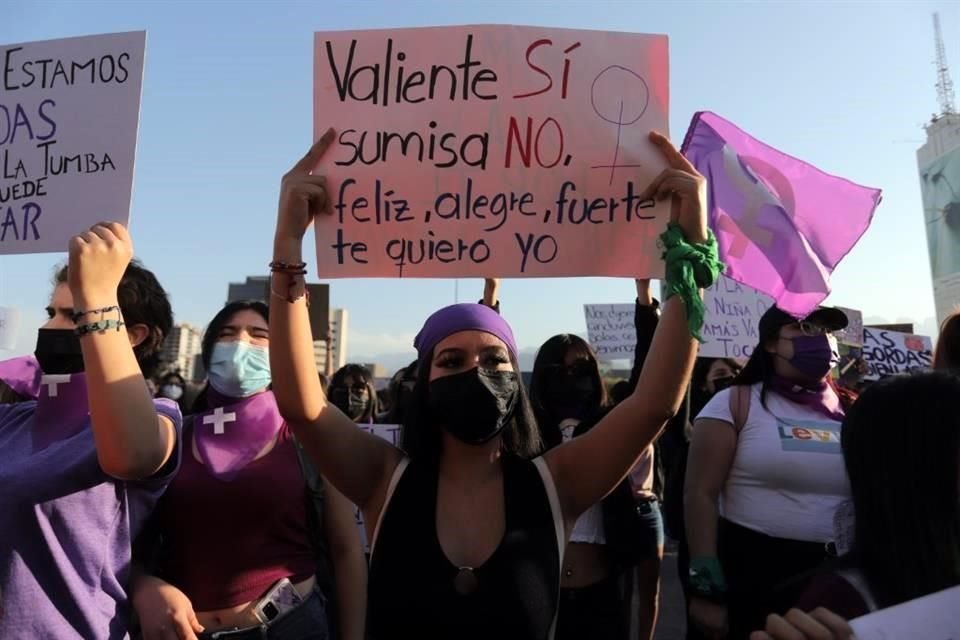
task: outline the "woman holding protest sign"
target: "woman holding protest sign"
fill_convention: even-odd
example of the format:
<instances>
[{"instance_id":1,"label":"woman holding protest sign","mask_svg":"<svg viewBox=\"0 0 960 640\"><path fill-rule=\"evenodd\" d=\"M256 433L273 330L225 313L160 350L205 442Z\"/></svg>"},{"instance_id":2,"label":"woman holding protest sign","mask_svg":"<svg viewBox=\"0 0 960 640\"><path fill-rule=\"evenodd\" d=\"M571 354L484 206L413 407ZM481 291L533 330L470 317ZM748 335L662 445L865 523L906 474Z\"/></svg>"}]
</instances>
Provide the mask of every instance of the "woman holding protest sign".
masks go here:
<instances>
[{"instance_id":1,"label":"woman holding protest sign","mask_svg":"<svg viewBox=\"0 0 960 640\"><path fill-rule=\"evenodd\" d=\"M284 640L324 640L328 638L363 639L366 569L351 504L315 472L278 411L271 386L269 316L267 306L255 300L228 303L210 322L202 342L202 359L209 380L194 404L194 414L185 422L184 441L188 446L179 472L158 505L154 530L161 544L153 577L142 572L134 582L134 600L145 640L162 640L174 634L181 639L217 637L226 640L261 638Z\"/></svg>"},{"instance_id":2,"label":"woman holding protest sign","mask_svg":"<svg viewBox=\"0 0 960 640\"><path fill-rule=\"evenodd\" d=\"M127 230L120 223L101 223L69 241L69 265L58 272L48 311L49 319L39 330L35 359L42 370L36 399L31 398L35 371L26 368L25 401L0 406L0 513L4 513L0 550L0 638L93 638L116 639L127 637L131 544L178 466L181 416L174 402L152 399L145 380L159 363L160 346L173 321L167 295L152 273L131 260L133 249ZM12 389L21 386L10 379Z\"/></svg>"},{"instance_id":3,"label":"woman holding protest sign","mask_svg":"<svg viewBox=\"0 0 960 640\"><path fill-rule=\"evenodd\" d=\"M838 309L820 308L801 321L773 306L759 320L759 343L732 387L715 395L696 419L687 470L685 493L685 520L690 557L688 585L691 617L708 636L745 639L750 631L761 628L767 613L784 611L798 592L782 588L794 577L812 569L827 558L826 544L834 539L834 513L849 497L849 487L840 455L840 424L845 408L831 382L831 372L839 359L836 342L830 332L845 328L848 318Z\"/></svg>"},{"instance_id":4,"label":"woman holding protest sign","mask_svg":"<svg viewBox=\"0 0 960 640\"><path fill-rule=\"evenodd\" d=\"M303 236L317 214L330 211L325 179L315 171L334 136L329 130L283 179L272 265L275 308L271 314L273 370L285 372L275 389L280 409L324 475L363 511L372 539L368 618L370 637L550 638L555 620L563 552L568 532L577 518L616 486L681 403L696 349L695 333L703 319L699 289L713 281L718 271L715 240L707 234L705 212L705 182L664 136L650 135L670 166L652 183L646 196L672 200L672 222L665 236L669 300L635 392L587 434L531 460L540 450L539 438L517 370L517 347L510 327L496 312L483 305L454 305L432 314L417 337L418 377L403 434L403 451L358 428L323 396L316 377L304 289Z\"/></svg>"}]
</instances>

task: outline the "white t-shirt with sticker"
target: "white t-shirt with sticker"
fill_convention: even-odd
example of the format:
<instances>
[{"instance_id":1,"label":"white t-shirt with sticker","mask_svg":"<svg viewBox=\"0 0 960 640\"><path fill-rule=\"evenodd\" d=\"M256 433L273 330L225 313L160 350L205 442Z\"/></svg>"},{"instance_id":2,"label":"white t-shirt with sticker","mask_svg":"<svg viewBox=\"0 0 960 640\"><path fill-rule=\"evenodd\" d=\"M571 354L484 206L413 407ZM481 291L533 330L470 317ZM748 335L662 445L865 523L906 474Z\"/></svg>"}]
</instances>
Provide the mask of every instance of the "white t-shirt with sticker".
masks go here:
<instances>
[{"instance_id":1,"label":"white t-shirt with sticker","mask_svg":"<svg viewBox=\"0 0 960 640\"><path fill-rule=\"evenodd\" d=\"M760 398L761 384L751 386L751 399L749 415L738 437L736 453L720 501L720 514L732 522L770 536L802 541L827 542L834 538L834 515L839 505L851 497L840 445L840 423L808 407L790 401L770 390L766 395L767 409L762 406ZM730 389L715 395L697 417L734 423L730 408Z\"/></svg>"}]
</instances>

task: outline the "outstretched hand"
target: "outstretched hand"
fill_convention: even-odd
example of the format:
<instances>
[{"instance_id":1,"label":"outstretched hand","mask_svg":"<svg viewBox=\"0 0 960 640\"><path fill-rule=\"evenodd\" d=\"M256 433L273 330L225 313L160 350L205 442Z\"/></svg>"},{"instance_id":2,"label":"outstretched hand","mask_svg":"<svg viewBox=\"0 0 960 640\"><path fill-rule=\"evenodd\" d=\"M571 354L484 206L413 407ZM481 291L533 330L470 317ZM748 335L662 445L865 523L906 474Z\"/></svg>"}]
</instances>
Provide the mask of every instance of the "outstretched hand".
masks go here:
<instances>
[{"instance_id":1,"label":"outstretched hand","mask_svg":"<svg viewBox=\"0 0 960 640\"><path fill-rule=\"evenodd\" d=\"M275 241L279 243L297 243L298 248L306 231L319 213L331 213L325 175L313 173L334 139L334 129L327 130L302 158L284 175L281 184Z\"/></svg>"},{"instance_id":2,"label":"outstretched hand","mask_svg":"<svg viewBox=\"0 0 960 640\"><path fill-rule=\"evenodd\" d=\"M707 240L707 209L706 180L666 137L656 132L651 132L649 137L651 142L658 148L668 164L668 168L662 171L641 195L641 199L654 198L658 200L671 199L671 222L679 224L688 242L699 243Z\"/></svg>"}]
</instances>

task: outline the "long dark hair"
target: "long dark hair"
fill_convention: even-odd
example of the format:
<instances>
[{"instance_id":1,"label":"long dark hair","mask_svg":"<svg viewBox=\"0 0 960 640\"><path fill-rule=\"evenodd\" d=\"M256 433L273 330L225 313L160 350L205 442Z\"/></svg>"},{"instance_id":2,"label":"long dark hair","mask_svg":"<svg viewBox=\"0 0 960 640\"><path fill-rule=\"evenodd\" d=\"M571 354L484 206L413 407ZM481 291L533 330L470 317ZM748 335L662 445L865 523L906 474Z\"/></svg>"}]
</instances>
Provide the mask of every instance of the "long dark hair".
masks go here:
<instances>
[{"instance_id":1,"label":"long dark hair","mask_svg":"<svg viewBox=\"0 0 960 640\"><path fill-rule=\"evenodd\" d=\"M402 424L401 435L401 447L413 461L423 461L433 465L439 464L442 442L440 427L433 421L428 407L430 370L433 359L432 350L417 361L416 381L408 402L405 407L406 419ZM518 404L513 418L502 432L502 453L526 459L532 458L542 452L543 447L540 435L527 393L519 374L520 369L516 358L511 354L510 359L514 369L518 373L519 395Z\"/></svg>"},{"instance_id":2,"label":"long dark hair","mask_svg":"<svg viewBox=\"0 0 960 640\"><path fill-rule=\"evenodd\" d=\"M941 326L936 349L934 355L933 365L935 369L960 371L960 311L946 318Z\"/></svg>"},{"instance_id":3,"label":"long dark hair","mask_svg":"<svg viewBox=\"0 0 960 640\"><path fill-rule=\"evenodd\" d=\"M886 378L868 387L847 413L843 425L841 440L844 459L851 486L856 522L852 558L865 576L881 608L890 606L960 584L960 413L953 409L960 394L960 377L946 372L927 372Z\"/></svg>"},{"instance_id":4,"label":"long dark hair","mask_svg":"<svg viewBox=\"0 0 960 640\"><path fill-rule=\"evenodd\" d=\"M145 268L136 260L131 260L122 277L117 290L117 300L126 326L130 327L140 324L145 325L149 331L147 338L132 348L145 378L152 378L161 364L161 345L173 327L173 313L167 294L153 273ZM57 271L54 280L54 286L68 283L68 267L64 266Z\"/></svg>"},{"instance_id":5,"label":"long dark hair","mask_svg":"<svg viewBox=\"0 0 960 640\"><path fill-rule=\"evenodd\" d=\"M261 301L253 300L241 300L227 303L213 318L206 328L201 344L201 360L205 370L209 370L214 347L223 329L234 315L241 311L250 310L261 316L269 324L269 307ZM207 399L209 383L207 381L192 404L192 411L195 413L207 410Z\"/></svg>"},{"instance_id":6,"label":"long dark hair","mask_svg":"<svg viewBox=\"0 0 960 640\"><path fill-rule=\"evenodd\" d=\"M695 363L690 382L690 415L693 420L708 402L712 396L707 390L706 386L708 375L714 363L720 361L727 365L734 374L735 379L742 369L741 363L731 358L698 357Z\"/></svg>"},{"instance_id":7,"label":"long dark hair","mask_svg":"<svg viewBox=\"0 0 960 640\"><path fill-rule=\"evenodd\" d=\"M417 367L417 361L414 361L396 373L390 383L388 391L389 408L383 420L384 424L404 424L412 391L416 383Z\"/></svg>"},{"instance_id":8,"label":"long dark hair","mask_svg":"<svg viewBox=\"0 0 960 640\"><path fill-rule=\"evenodd\" d=\"M373 382L373 376L367 368L359 364L346 364L333 374L326 391L327 397L331 398L335 389L345 388L347 378L352 377L363 382L367 390L369 400L367 408L364 413L357 421L361 423L373 422L378 412L378 397ZM340 409L345 411L345 406Z\"/></svg>"},{"instance_id":9,"label":"long dark hair","mask_svg":"<svg viewBox=\"0 0 960 640\"><path fill-rule=\"evenodd\" d=\"M578 336L571 334L559 334L548 339L538 350L533 369L530 386L530 401L543 440L548 449L561 444L562 438L558 423L568 416L556 415L555 408L550 406L549 397L549 387L551 383L551 372L565 365L567 355L572 351L583 353L590 369L590 375L594 384L594 396L591 401L595 413L599 413L611 403L600 372L598 360L587 342Z\"/></svg>"}]
</instances>

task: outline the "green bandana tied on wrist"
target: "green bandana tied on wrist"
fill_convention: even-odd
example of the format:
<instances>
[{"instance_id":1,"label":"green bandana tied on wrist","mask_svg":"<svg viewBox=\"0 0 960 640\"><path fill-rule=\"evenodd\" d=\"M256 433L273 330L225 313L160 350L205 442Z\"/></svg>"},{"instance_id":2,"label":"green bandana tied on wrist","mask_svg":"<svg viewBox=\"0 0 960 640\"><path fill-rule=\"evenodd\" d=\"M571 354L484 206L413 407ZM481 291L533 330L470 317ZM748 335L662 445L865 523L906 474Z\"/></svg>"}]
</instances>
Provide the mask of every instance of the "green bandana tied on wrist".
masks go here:
<instances>
[{"instance_id":1,"label":"green bandana tied on wrist","mask_svg":"<svg viewBox=\"0 0 960 640\"><path fill-rule=\"evenodd\" d=\"M685 239L680 226L672 222L660 237L664 250L662 257L665 263L664 301L675 295L679 296L686 306L690 334L699 341L703 342L700 332L705 319L705 306L697 290L710 287L716 280L725 267L718 257L718 248L716 239L712 231L708 230L707 240L701 244L690 244Z\"/></svg>"}]
</instances>

